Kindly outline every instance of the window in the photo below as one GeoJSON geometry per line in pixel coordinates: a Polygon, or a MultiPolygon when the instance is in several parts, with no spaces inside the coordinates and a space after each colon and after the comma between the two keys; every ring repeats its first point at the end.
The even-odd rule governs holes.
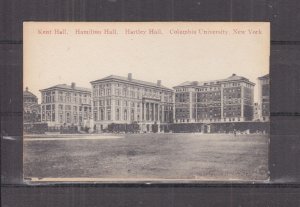
{"type": "Polygon", "coordinates": [[[52,92],[51,97],[51,101],[54,102],[55,102],[55,92],[52,92]]]}
{"type": "Polygon", "coordinates": [[[116,111],[116,119],[117,121],[120,120],[120,110],[118,108],[116,111]]]}
{"type": "Polygon", "coordinates": [[[127,118],[127,110],[125,108],[124,113],[124,118],[123,118],[126,122],[127,118]]]}
{"type": "Polygon", "coordinates": [[[118,97],[120,94],[120,90],[119,89],[115,89],[115,92],[118,97]]]}
{"type": "Polygon", "coordinates": [[[53,110],[52,115],[52,121],[55,122],[55,112],[53,110]]]}
{"type": "Polygon", "coordinates": [[[66,122],[69,123],[71,122],[70,115],[70,113],[66,113],[66,122]]]}
{"type": "Polygon", "coordinates": [[[50,103],[51,101],[51,97],[50,96],[46,96],[46,103],[50,103]]]}
{"type": "Polygon", "coordinates": [[[131,121],[134,121],[134,110],[131,110],[131,121]]]}
{"type": "Polygon", "coordinates": [[[111,120],[111,111],[109,110],[107,110],[107,120],[111,120]]]}
{"type": "Polygon", "coordinates": [[[77,116],[74,116],[74,123],[77,123],[77,116]]]}
{"type": "Polygon", "coordinates": [[[104,110],[102,108],[100,111],[100,120],[104,120],[104,110]]]}
{"type": "Polygon", "coordinates": [[[71,102],[70,93],[67,93],[66,98],[66,102],[69,102],[67,103],[71,102]]]}
{"type": "Polygon", "coordinates": [[[111,89],[107,89],[107,95],[111,95],[111,89]]]}
{"type": "Polygon", "coordinates": [[[71,108],[71,105],[66,105],[65,108],[65,110],[69,110],[70,112],[71,108]]]}
{"type": "Polygon", "coordinates": [[[50,121],[51,119],[51,115],[49,111],[47,112],[46,113],[46,121],[50,121]]]}

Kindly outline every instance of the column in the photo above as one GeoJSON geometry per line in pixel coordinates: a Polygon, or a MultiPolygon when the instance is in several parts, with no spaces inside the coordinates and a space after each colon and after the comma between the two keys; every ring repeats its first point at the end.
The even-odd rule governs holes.
{"type": "Polygon", "coordinates": [[[138,102],[135,102],[134,109],[134,121],[138,121],[138,119],[137,118],[139,114],[138,113],[138,107],[137,106],[138,102]]]}
{"type": "Polygon", "coordinates": [[[159,121],[159,104],[156,104],[156,121],[159,121]]]}
{"type": "Polygon", "coordinates": [[[155,105],[156,104],[152,103],[152,118],[151,116],[153,122],[154,120],[155,122],[155,105]]]}
{"type": "Polygon", "coordinates": [[[165,113],[164,109],[164,105],[162,105],[162,122],[165,122],[165,118],[164,120],[165,117],[164,114],[165,113]]]}
{"type": "Polygon", "coordinates": [[[161,117],[162,117],[161,114],[162,116],[161,105],[160,103],[158,106],[158,119],[161,123],[162,122],[161,117]]]}
{"type": "Polygon", "coordinates": [[[152,115],[153,111],[152,107],[152,103],[149,103],[149,121],[152,121],[152,115]]]}
{"type": "Polygon", "coordinates": [[[146,119],[146,112],[145,103],[142,102],[142,121],[145,121],[146,119]]]}
{"type": "Polygon", "coordinates": [[[106,114],[107,110],[107,104],[106,106],[107,103],[105,98],[104,100],[104,118],[105,122],[107,119],[106,115],[108,114],[106,114]]]}
{"type": "Polygon", "coordinates": [[[157,107],[155,103],[154,104],[154,121],[157,121],[156,116],[157,116],[156,113],[157,107]]]}
{"type": "Polygon", "coordinates": [[[153,103],[153,121],[155,121],[155,110],[156,106],[155,108],[155,103],[153,103]]]}
{"type": "Polygon", "coordinates": [[[146,120],[149,121],[150,117],[150,107],[149,103],[146,103],[146,120]]]}
{"type": "Polygon", "coordinates": [[[144,105],[143,113],[145,114],[143,115],[144,119],[142,120],[146,121],[146,116],[147,112],[146,103],[142,104],[144,105]]]}
{"type": "Polygon", "coordinates": [[[149,103],[149,121],[152,121],[152,103],[149,103]]]}

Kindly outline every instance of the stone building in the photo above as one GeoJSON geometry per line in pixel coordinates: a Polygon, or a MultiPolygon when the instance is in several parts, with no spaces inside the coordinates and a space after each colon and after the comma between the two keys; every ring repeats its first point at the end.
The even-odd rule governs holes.
{"type": "Polygon", "coordinates": [[[33,123],[40,122],[41,114],[41,108],[39,104],[38,105],[38,100],[37,96],[36,96],[28,90],[28,87],[26,87],[26,89],[23,93],[23,122],[26,123],[33,123]]]}
{"type": "Polygon", "coordinates": [[[270,81],[269,74],[266,75],[258,78],[258,96],[259,103],[261,107],[260,118],[261,121],[269,121],[270,111],[270,81]]]}
{"type": "Polygon", "coordinates": [[[260,121],[261,115],[261,107],[259,103],[254,103],[254,108],[253,117],[253,121],[260,121]]]}
{"type": "Polygon", "coordinates": [[[40,90],[42,99],[41,104],[41,121],[49,124],[47,125],[51,127],[70,126],[87,127],[91,128],[93,125],[91,109],[91,90],[87,88],[79,87],[76,86],[74,82],[70,85],[62,84],[57,85],[44,89],[40,90]]]}
{"type": "Polygon", "coordinates": [[[253,117],[254,84],[246,78],[233,74],[233,75],[225,79],[201,82],[195,81],[188,81],[174,87],[175,91],[175,123],[183,123],[198,122],[202,123],[223,122],[233,122],[252,121],[253,117]]]}
{"type": "Polygon", "coordinates": [[[93,114],[96,131],[100,132],[106,129],[111,124],[131,124],[135,123],[139,125],[140,131],[144,132],[149,131],[153,131],[153,125],[158,126],[158,131],[163,131],[168,123],[173,123],[173,111],[174,95],[173,90],[163,86],[160,80],[155,83],[134,79],[132,78],[132,74],[129,72],[128,77],[124,77],[113,75],[97,80],[91,82],[92,87],[93,105],[93,114]]]}

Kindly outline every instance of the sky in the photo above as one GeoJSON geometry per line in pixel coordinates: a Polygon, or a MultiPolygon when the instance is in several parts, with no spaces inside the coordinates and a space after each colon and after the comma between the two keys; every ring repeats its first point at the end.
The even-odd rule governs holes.
{"type": "MultiPolygon", "coordinates": [[[[55,23],[24,23],[24,88],[28,87],[30,91],[37,95],[40,101],[40,90],[58,84],[75,82],[77,86],[91,88],[90,82],[113,74],[126,77],[128,73],[133,73],[133,78],[151,82],[161,80],[163,85],[171,88],[185,81],[204,81],[227,78],[234,73],[247,78],[257,84],[257,77],[265,75],[269,72],[269,24],[264,23],[153,23],[55,23]],[[87,32],[85,34],[75,34],[78,30],[87,32]],[[156,30],[160,34],[151,34],[150,30],[156,30]],[[101,31],[101,34],[91,34],[91,31],[101,31]],[[56,34],[55,31],[62,31],[66,34],[56,34]],[[199,34],[205,30],[210,34],[199,34]],[[126,30],[130,30],[132,34],[126,34],[126,30]],[[235,33],[236,29],[245,33],[235,33]],[[103,34],[109,30],[112,34],[103,34]],[[251,31],[259,31],[252,35],[251,31]],[[188,34],[193,31],[197,34],[188,34]],[[138,33],[142,31],[146,32],[144,34],[138,33]]],[[[255,99],[257,99],[257,90],[255,90],[255,99]]]]}

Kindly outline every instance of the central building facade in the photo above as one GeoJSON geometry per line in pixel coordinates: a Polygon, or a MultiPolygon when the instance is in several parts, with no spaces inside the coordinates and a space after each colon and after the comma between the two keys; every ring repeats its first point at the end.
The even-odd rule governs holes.
{"type": "Polygon", "coordinates": [[[233,74],[233,75],[225,79],[204,82],[192,81],[188,81],[174,87],[175,91],[175,123],[185,123],[198,122],[202,123],[223,122],[233,122],[252,121],[253,117],[254,83],[251,82],[246,78],[233,74]]]}
{"type": "Polygon", "coordinates": [[[149,131],[153,131],[153,125],[158,126],[158,131],[163,131],[168,124],[173,122],[174,94],[173,90],[163,86],[162,85],[160,80],[154,83],[133,79],[130,72],[127,77],[122,77],[113,75],[97,80],[91,82],[92,87],[93,107],[94,127],[95,131],[100,132],[108,128],[109,124],[131,124],[135,123],[139,125],[140,131],[144,132],[149,131]]]}

